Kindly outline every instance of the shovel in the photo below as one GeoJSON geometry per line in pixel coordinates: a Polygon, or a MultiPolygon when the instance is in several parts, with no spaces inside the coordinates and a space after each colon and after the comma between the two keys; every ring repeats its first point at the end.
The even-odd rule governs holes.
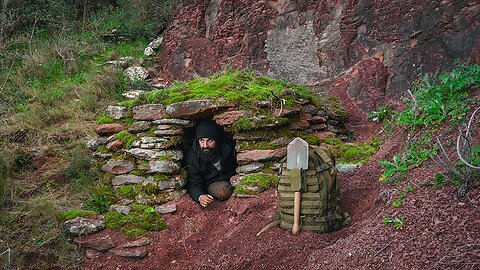
{"type": "Polygon", "coordinates": [[[302,180],[301,171],[308,168],[308,143],[298,137],[288,144],[287,149],[287,169],[289,169],[291,173],[291,188],[294,192],[294,222],[292,228],[292,234],[297,236],[300,232],[300,214],[301,198],[302,180]]]}

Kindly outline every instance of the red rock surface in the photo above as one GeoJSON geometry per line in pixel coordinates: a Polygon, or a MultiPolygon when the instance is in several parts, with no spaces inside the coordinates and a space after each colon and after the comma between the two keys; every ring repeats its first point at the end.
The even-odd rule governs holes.
{"type": "Polygon", "coordinates": [[[344,87],[350,97],[358,100],[359,110],[372,110],[386,101],[406,93],[410,82],[417,80],[422,74],[451,69],[458,60],[479,63],[480,34],[479,29],[480,4],[477,0],[413,1],[405,1],[400,4],[395,1],[292,1],[288,0],[274,1],[241,0],[235,1],[206,0],[182,0],[173,12],[171,25],[165,35],[159,62],[159,76],[154,80],[169,81],[189,79],[197,75],[206,76],[227,68],[247,68],[276,77],[316,87],[323,91],[339,91],[337,87],[344,87]]]}

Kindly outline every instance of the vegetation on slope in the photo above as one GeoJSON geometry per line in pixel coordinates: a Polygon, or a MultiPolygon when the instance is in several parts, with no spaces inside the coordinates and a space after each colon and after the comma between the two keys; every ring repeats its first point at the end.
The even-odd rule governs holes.
{"type": "MultiPolygon", "coordinates": [[[[480,65],[460,65],[448,72],[436,73],[431,76],[425,75],[421,81],[414,84],[414,89],[411,93],[411,97],[407,99],[403,110],[397,111],[384,107],[371,114],[372,118],[379,120],[383,119],[385,126],[399,125],[409,132],[409,139],[406,144],[406,153],[396,155],[390,160],[380,161],[386,170],[380,179],[384,182],[393,184],[406,178],[409,170],[419,166],[430,157],[436,157],[441,148],[435,137],[440,133],[439,128],[441,124],[447,123],[451,127],[446,131],[451,133],[467,121],[466,117],[471,110],[472,105],[478,106],[480,100],[471,98],[471,91],[480,86],[480,65]]],[[[461,162],[451,167],[457,167],[459,174],[441,173],[430,183],[435,186],[443,186],[451,182],[458,188],[463,184],[461,175],[467,168],[461,162]]],[[[469,159],[474,161],[474,165],[478,166],[479,156],[478,146],[470,145],[469,159]]],[[[453,146],[454,142],[450,141],[446,145],[453,146]]],[[[477,171],[468,177],[479,175],[477,171]]]]}
{"type": "Polygon", "coordinates": [[[135,0],[55,1],[4,1],[0,11],[0,143],[0,255],[0,269],[8,265],[15,269],[79,268],[83,257],[76,246],[67,237],[59,225],[59,214],[73,208],[81,208],[82,202],[88,201],[91,187],[96,186],[97,172],[91,167],[90,153],[84,149],[85,141],[92,133],[95,120],[108,104],[123,100],[122,93],[129,87],[120,70],[103,65],[106,61],[125,56],[143,58],[143,51],[150,38],[154,38],[166,28],[167,12],[170,6],[170,1],[135,0]],[[9,257],[3,252],[9,249],[11,253],[9,257]]]}

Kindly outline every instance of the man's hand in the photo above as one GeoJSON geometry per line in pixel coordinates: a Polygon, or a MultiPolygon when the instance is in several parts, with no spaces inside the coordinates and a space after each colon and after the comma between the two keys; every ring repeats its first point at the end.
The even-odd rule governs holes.
{"type": "Polygon", "coordinates": [[[204,195],[200,195],[199,199],[199,203],[204,207],[206,207],[211,203],[215,200],[214,199],[211,195],[207,194],[202,194],[204,195]]]}

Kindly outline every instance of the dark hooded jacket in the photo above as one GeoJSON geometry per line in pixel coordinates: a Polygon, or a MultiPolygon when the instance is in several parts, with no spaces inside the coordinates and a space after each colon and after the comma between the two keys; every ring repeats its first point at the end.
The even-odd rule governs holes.
{"type": "Polygon", "coordinates": [[[196,135],[191,148],[188,152],[186,158],[186,164],[188,173],[187,184],[187,190],[192,199],[198,202],[200,195],[207,193],[207,188],[211,183],[219,181],[228,181],[229,183],[231,177],[236,174],[237,163],[235,150],[233,146],[226,143],[225,133],[216,124],[208,123],[201,123],[197,129],[196,135]],[[213,139],[217,142],[217,146],[219,150],[221,169],[220,171],[215,168],[211,161],[203,159],[200,155],[198,140],[206,137],[213,139]],[[200,132],[198,131],[203,129],[204,133],[200,132]]]}

